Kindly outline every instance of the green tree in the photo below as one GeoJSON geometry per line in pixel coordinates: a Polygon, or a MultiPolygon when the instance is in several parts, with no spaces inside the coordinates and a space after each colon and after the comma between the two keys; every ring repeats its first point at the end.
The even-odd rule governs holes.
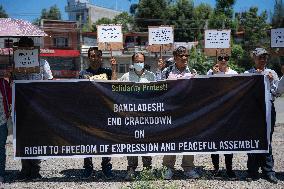
{"type": "Polygon", "coordinates": [[[108,24],[113,24],[113,20],[109,18],[104,17],[100,19],[96,21],[97,22],[93,24],[92,27],[92,31],[96,32],[97,30],[97,26],[96,28],[97,25],[108,24]]]}
{"type": "Polygon", "coordinates": [[[8,15],[5,10],[3,6],[1,4],[0,7],[0,18],[8,18],[8,15]]]}
{"type": "Polygon", "coordinates": [[[262,12],[258,15],[258,8],[256,7],[252,7],[246,12],[244,12],[238,15],[238,18],[239,26],[244,32],[244,39],[242,43],[242,46],[244,50],[244,56],[241,62],[241,66],[247,69],[251,67],[253,63],[253,61],[250,55],[250,52],[257,47],[264,47],[266,48],[270,46],[270,40],[268,36],[268,31],[270,27],[270,25],[266,22],[267,18],[267,13],[266,11],[262,12]]]}
{"type": "Polygon", "coordinates": [[[233,5],[235,4],[235,0],[216,0],[216,6],[214,10],[214,12],[209,21],[209,28],[214,29],[221,29],[226,28],[235,29],[236,25],[233,19],[233,5]]]}
{"type": "Polygon", "coordinates": [[[177,0],[177,2],[170,5],[167,17],[168,21],[167,24],[174,25],[175,29],[174,33],[174,37],[175,41],[183,41],[181,42],[188,41],[193,41],[195,37],[194,35],[194,31],[192,28],[194,25],[193,14],[194,16],[194,5],[192,0],[177,0]]]}
{"type": "Polygon", "coordinates": [[[123,32],[127,32],[132,29],[134,22],[133,16],[129,15],[127,12],[123,12],[118,15],[115,16],[114,19],[112,19],[104,17],[96,21],[97,22],[92,25],[92,31],[97,31],[96,25],[108,24],[121,24],[123,32]]]}
{"type": "Polygon", "coordinates": [[[135,15],[135,23],[137,27],[140,31],[148,31],[148,26],[154,26],[161,25],[165,23],[165,16],[168,11],[167,10],[168,6],[168,2],[165,0],[140,0],[138,4],[137,9],[135,15]]]}
{"type": "Polygon", "coordinates": [[[284,6],[282,0],[275,0],[274,12],[272,18],[272,27],[277,28],[284,27],[284,6]]]}
{"type": "Polygon", "coordinates": [[[122,28],[123,32],[127,32],[133,29],[134,21],[133,16],[129,15],[127,12],[123,12],[119,14],[120,15],[115,16],[112,22],[116,24],[121,24],[122,26],[122,28]]]}
{"type": "Polygon", "coordinates": [[[245,54],[244,50],[241,45],[237,44],[233,44],[232,47],[231,53],[231,57],[228,64],[230,65],[228,66],[239,73],[243,73],[245,70],[245,68],[241,66],[243,65],[241,64],[245,54]]]}
{"type": "Polygon", "coordinates": [[[196,70],[198,74],[205,75],[209,69],[210,70],[213,66],[214,64],[214,60],[209,58],[204,55],[200,49],[192,48],[190,51],[190,55],[188,65],[189,63],[189,67],[196,70]]]}
{"type": "Polygon", "coordinates": [[[48,10],[44,8],[45,9],[42,9],[40,18],[38,18],[33,22],[34,24],[39,25],[40,20],[43,19],[57,20],[61,20],[61,14],[60,9],[56,6],[58,5],[54,5],[52,6],[48,9],[48,10]]]}
{"type": "Polygon", "coordinates": [[[206,29],[208,21],[213,12],[213,10],[209,4],[201,3],[201,4],[194,8],[194,13],[193,17],[194,21],[194,26],[192,27],[196,28],[195,31],[195,36],[197,36],[197,40],[201,40],[205,37],[203,37],[204,29],[206,29]]]}

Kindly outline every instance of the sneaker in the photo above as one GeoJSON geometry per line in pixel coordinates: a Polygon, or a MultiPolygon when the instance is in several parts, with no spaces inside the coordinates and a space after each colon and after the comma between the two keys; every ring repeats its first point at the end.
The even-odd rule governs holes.
{"type": "Polygon", "coordinates": [[[226,173],[229,179],[232,180],[237,179],[237,177],[234,171],[230,170],[228,171],[227,169],[226,173]]]}
{"type": "Polygon", "coordinates": [[[256,174],[248,174],[246,178],[246,181],[249,182],[255,181],[259,179],[260,177],[259,178],[259,173],[254,173],[256,174]]]}
{"type": "Polygon", "coordinates": [[[274,184],[277,184],[278,183],[278,179],[274,176],[276,175],[271,175],[273,174],[266,176],[265,175],[265,179],[270,182],[274,184]]]}
{"type": "Polygon", "coordinates": [[[42,179],[42,175],[41,177],[40,173],[36,173],[34,174],[30,174],[32,175],[28,178],[33,181],[38,181],[42,179]]]}
{"type": "Polygon", "coordinates": [[[125,180],[130,181],[134,180],[135,178],[135,172],[133,168],[129,168],[128,172],[127,170],[127,176],[126,174],[125,180]]]}
{"type": "Polygon", "coordinates": [[[4,177],[0,176],[0,189],[2,189],[3,188],[4,189],[4,181],[4,177]]]}
{"type": "Polygon", "coordinates": [[[109,179],[113,179],[114,176],[111,169],[103,169],[102,171],[105,177],[105,178],[109,180],[109,179]]]}
{"type": "Polygon", "coordinates": [[[86,180],[91,178],[93,175],[93,169],[84,169],[84,170],[83,174],[82,179],[86,180]]]}
{"type": "Polygon", "coordinates": [[[25,181],[29,179],[29,175],[26,174],[22,172],[18,173],[18,174],[15,180],[19,182],[25,181]]]}
{"type": "Polygon", "coordinates": [[[173,175],[173,172],[171,168],[166,168],[166,169],[163,173],[163,178],[166,180],[171,180],[173,175]]]}
{"type": "Polygon", "coordinates": [[[213,173],[212,173],[214,178],[218,178],[216,179],[222,178],[222,172],[219,170],[214,170],[213,173]]]}
{"type": "Polygon", "coordinates": [[[190,179],[196,179],[200,177],[200,175],[193,169],[189,171],[186,171],[185,170],[184,175],[190,179]]]}

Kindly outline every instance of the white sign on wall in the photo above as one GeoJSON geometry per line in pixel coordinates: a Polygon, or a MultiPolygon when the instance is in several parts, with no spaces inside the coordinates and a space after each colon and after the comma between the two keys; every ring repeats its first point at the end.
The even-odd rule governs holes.
{"type": "Polygon", "coordinates": [[[205,48],[230,48],[230,38],[231,30],[206,30],[205,33],[205,48]]]}
{"type": "Polygon", "coordinates": [[[284,47],[284,28],[279,28],[275,29],[271,29],[271,47],[277,47],[275,48],[284,47]]]}
{"type": "Polygon", "coordinates": [[[37,48],[33,49],[18,49],[14,50],[14,58],[15,68],[25,68],[38,67],[39,65],[39,49],[35,49],[37,48]]]}
{"type": "Polygon", "coordinates": [[[149,32],[149,45],[153,45],[156,44],[160,45],[167,44],[172,44],[174,42],[173,31],[173,27],[150,27],[148,28],[149,32]]]}
{"type": "Polygon", "coordinates": [[[98,25],[97,28],[98,42],[101,43],[107,43],[118,42],[122,43],[123,42],[122,27],[121,25],[98,25]]]}

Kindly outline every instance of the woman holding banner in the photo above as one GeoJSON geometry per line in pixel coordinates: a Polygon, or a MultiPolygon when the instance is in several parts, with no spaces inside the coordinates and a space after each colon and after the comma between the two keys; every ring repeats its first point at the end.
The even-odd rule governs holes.
{"type": "MultiPolygon", "coordinates": [[[[235,70],[231,69],[228,65],[229,58],[230,58],[226,53],[222,52],[221,51],[217,57],[217,62],[213,67],[213,68],[208,71],[207,74],[208,75],[223,74],[238,74],[235,70]]],[[[236,177],[236,175],[232,169],[232,164],[233,154],[225,154],[225,160],[226,170],[227,176],[231,179],[235,179],[236,177]]],[[[222,174],[221,173],[219,170],[219,154],[211,154],[211,157],[214,168],[213,175],[216,178],[221,177],[222,174]]]]}

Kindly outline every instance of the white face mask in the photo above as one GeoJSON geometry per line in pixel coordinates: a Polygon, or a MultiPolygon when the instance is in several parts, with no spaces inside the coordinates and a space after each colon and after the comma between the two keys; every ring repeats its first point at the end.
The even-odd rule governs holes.
{"type": "Polygon", "coordinates": [[[135,70],[140,72],[141,71],[144,69],[144,62],[137,62],[139,63],[135,63],[134,62],[133,67],[135,70]]]}

